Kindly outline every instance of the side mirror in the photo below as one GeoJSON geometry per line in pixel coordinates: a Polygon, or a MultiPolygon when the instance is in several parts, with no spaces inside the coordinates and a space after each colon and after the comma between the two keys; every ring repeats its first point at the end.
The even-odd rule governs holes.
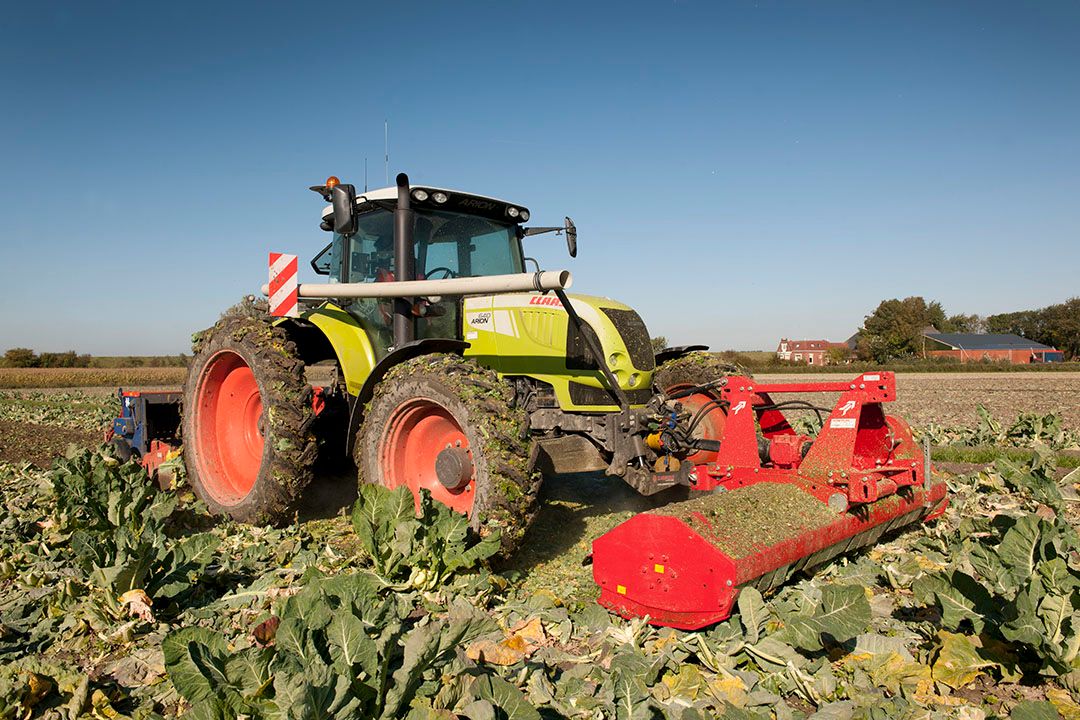
{"type": "Polygon", "coordinates": [[[350,235],[356,233],[356,194],[355,187],[350,184],[338,184],[333,187],[331,200],[333,209],[334,232],[343,235],[350,235]]]}
{"type": "Polygon", "coordinates": [[[566,237],[568,251],[571,258],[576,258],[577,252],[577,234],[576,227],[570,217],[565,217],[565,226],[564,226],[566,237]]]}

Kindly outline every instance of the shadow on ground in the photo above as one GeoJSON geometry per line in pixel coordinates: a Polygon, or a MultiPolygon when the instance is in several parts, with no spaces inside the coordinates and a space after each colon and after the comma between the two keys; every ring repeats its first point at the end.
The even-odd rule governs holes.
{"type": "Polygon", "coordinates": [[[498,568],[502,572],[520,574],[525,593],[543,590],[553,593],[562,600],[593,600],[597,594],[592,578],[590,561],[591,545],[593,540],[635,514],[686,498],[684,489],[675,489],[650,497],[642,497],[621,480],[596,474],[577,474],[545,478],[541,493],[541,508],[520,549],[515,556],[498,568]]]}
{"type": "MultiPolygon", "coordinates": [[[[678,488],[650,497],[642,497],[621,480],[597,474],[577,474],[545,478],[541,493],[541,507],[519,551],[508,561],[496,568],[500,572],[519,576],[525,593],[540,591],[552,592],[561,599],[589,601],[596,597],[589,560],[593,540],[635,514],[687,498],[685,490],[678,488]]],[[[300,521],[307,522],[332,519],[342,514],[348,515],[357,497],[357,472],[353,463],[344,461],[319,467],[300,507],[300,521]]]]}
{"type": "Polygon", "coordinates": [[[355,465],[350,461],[343,459],[332,463],[320,460],[315,470],[315,478],[305,491],[299,509],[299,519],[304,522],[332,518],[343,512],[348,515],[357,498],[357,471],[355,465]]]}

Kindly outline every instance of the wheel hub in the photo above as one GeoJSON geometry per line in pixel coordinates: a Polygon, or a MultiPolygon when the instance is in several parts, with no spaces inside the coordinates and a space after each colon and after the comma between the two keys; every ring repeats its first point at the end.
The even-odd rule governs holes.
{"type": "Polygon", "coordinates": [[[459,447],[448,446],[441,451],[436,458],[435,465],[435,472],[442,485],[450,490],[455,490],[470,480],[474,473],[473,462],[469,451],[459,447]]]}
{"type": "Polygon", "coordinates": [[[461,513],[471,514],[475,498],[475,468],[468,440],[461,425],[449,410],[434,400],[427,398],[411,398],[401,403],[391,414],[381,439],[379,451],[381,480],[384,485],[391,488],[406,486],[412,491],[419,509],[421,489],[427,490],[433,499],[461,513]]]}

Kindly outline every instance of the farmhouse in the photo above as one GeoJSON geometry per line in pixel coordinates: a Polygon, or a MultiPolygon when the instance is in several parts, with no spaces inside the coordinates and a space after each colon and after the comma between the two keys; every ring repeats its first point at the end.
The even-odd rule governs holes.
{"type": "Polygon", "coordinates": [[[923,333],[923,354],[927,357],[950,358],[964,362],[973,361],[1005,361],[1015,364],[1022,364],[1052,362],[1061,362],[1064,358],[1062,352],[1046,345],[1035,342],[1014,334],[940,333],[923,333]]]}
{"type": "Polygon", "coordinates": [[[788,362],[803,363],[810,365],[824,365],[828,363],[828,352],[832,349],[848,349],[848,345],[844,343],[837,343],[824,340],[790,340],[786,338],[781,338],[776,353],[779,360],[788,362]]]}

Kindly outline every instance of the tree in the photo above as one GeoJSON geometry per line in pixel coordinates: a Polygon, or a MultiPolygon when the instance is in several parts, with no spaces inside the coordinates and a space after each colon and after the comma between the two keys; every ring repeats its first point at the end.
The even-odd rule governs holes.
{"type": "Polygon", "coordinates": [[[986,332],[986,320],[977,314],[955,314],[948,317],[942,325],[937,328],[943,332],[962,333],[982,333],[986,332]]]}
{"type": "Polygon", "coordinates": [[[34,351],[28,348],[13,348],[6,351],[4,357],[4,366],[12,368],[30,368],[39,366],[39,359],[34,351]]]}
{"type": "Polygon", "coordinates": [[[859,333],[857,353],[860,358],[877,362],[884,362],[907,355],[913,355],[922,352],[922,333],[930,326],[939,329],[948,322],[941,304],[935,301],[928,303],[922,297],[914,296],[902,300],[894,299],[882,301],[872,314],[867,316],[859,333]]]}
{"type": "Polygon", "coordinates": [[[39,357],[39,361],[40,367],[47,368],[70,368],[84,366],[80,364],[84,356],[80,356],[72,350],[65,353],[58,353],[42,352],[39,357]]]}
{"type": "Polygon", "coordinates": [[[850,360],[852,353],[851,349],[845,346],[846,347],[834,347],[829,349],[826,354],[828,364],[842,364],[846,363],[850,360]]]}
{"type": "Polygon", "coordinates": [[[1044,310],[1045,339],[1039,341],[1057,348],[1068,354],[1070,358],[1080,358],[1080,297],[1070,299],[1063,303],[1050,306],[1044,310]]]}
{"type": "Polygon", "coordinates": [[[1026,310],[989,316],[986,320],[986,326],[989,332],[998,333],[1012,333],[1062,350],[1068,358],[1075,359],[1080,358],[1080,297],[1074,297],[1062,303],[1035,310],[1026,310]]]}
{"type": "Polygon", "coordinates": [[[668,348],[668,342],[665,336],[657,336],[651,338],[652,349],[655,355],[656,354],[668,348]]]}

